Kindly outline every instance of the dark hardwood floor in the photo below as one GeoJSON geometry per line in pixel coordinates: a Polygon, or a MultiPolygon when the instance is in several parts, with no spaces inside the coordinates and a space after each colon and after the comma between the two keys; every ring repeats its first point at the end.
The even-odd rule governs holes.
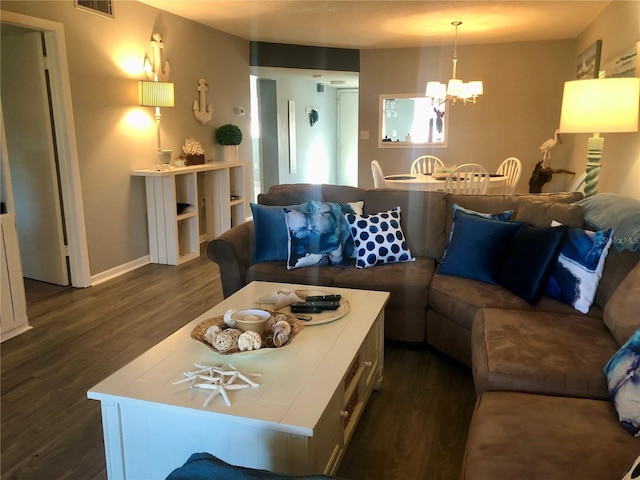
{"type": "MultiPolygon", "coordinates": [[[[221,300],[222,296],[218,266],[203,256],[179,266],[148,265],[104,283],[87,289],[68,289],[28,304],[29,320],[34,329],[1,344],[1,444],[0,473],[2,479],[106,479],[106,472],[99,402],[87,399],[85,391],[221,300]]],[[[380,391],[374,392],[344,456],[338,475],[350,479],[457,479],[474,401],[473,382],[468,369],[424,346],[388,342],[385,351],[385,377],[380,391]]]]}

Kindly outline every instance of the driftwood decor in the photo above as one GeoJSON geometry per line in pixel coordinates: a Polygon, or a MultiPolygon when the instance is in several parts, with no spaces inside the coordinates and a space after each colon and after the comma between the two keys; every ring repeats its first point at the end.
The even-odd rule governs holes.
{"type": "Polygon", "coordinates": [[[543,187],[546,183],[550,182],[554,174],[559,173],[575,174],[576,173],[565,169],[554,169],[550,167],[543,167],[543,159],[542,161],[537,162],[535,167],[529,180],[529,193],[541,193],[543,187]]]}

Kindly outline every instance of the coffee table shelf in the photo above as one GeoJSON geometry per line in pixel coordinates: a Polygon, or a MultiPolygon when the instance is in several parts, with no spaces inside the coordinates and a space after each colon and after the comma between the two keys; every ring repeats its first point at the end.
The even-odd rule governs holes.
{"type": "Polygon", "coordinates": [[[389,293],[324,287],[348,299],[351,307],[347,316],[330,323],[305,327],[290,344],[276,352],[237,357],[220,355],[190,337],[191,330],[206,318],[222,315],[226,310],[250,307],[255,300],[281,288],[297,289],[299,285],[253,282],[197,318],[91,389],[87,396],[101,402],[108,476],[112,479],[164,478],[195,452],[208,452],[232,464],[264,469],[292,475],[319,473],[334,474],[372,391],[379,386],[382,376],[384,307],[389,297],[389,293]],[[193,369],[193,363],[224,364],[229,362],[245,373],[261,373],[258,387],[230,392],[231,407],[218,398],[203,408],[207,393],[172,383],[182,377],[182,372],[193,369]]]}

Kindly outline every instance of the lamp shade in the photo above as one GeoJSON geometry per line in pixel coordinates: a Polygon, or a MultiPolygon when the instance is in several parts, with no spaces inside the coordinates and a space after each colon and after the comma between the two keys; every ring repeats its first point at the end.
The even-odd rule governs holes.
{"type": "Polygon", "coordinates": [[[139,81],[139,105],[143,106],[160,107],[174,107],[174,84],[169,82],[147,81],[139,81]]]}
{"type": "Polygon", "coordinates": [[[603,79],[578,80],[565,82],[559,130],[562,133],[595,133],[618,132],[633,132],[638,130],[638,121],[640,94],[640,78],[607,78],[603,79]]]}

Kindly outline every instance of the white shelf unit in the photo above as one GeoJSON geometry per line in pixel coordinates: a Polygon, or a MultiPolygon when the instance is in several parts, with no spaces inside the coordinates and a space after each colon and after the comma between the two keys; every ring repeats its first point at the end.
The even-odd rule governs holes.
{"type": "Polygon", "coordinates": [[[177,265],[198,257],[200,253],[199,243],[200,235],[199,229],[200,199],[204,201],[204,211],[206,222],[206,239],[210,241],[235,225],[244,222],[246,197],[244,186],[244,164],[240,162],[218,162],[184,167],[174,167],[169,169],[151,168],[132,171],[132,175],[145,177],[149,239],[150,261],[154,263],[177,265]],[[198,173],[204,177],[202,197],[198,189],[198,173]],[[185,203],[190,206],[181,214],[178,213],[178,203],[185,203]]]}

